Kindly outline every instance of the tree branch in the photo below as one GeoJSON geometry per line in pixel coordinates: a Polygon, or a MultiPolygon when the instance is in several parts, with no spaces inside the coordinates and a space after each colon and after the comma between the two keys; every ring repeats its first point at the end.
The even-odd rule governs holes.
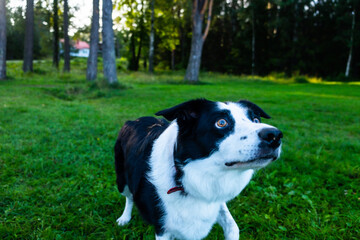
{"type": "Polygon", "coordinates": [[[195,17],[198,5],[197,2],[198,4],[198,0],[194,0],[193,3],[192,18],[192,22],[194,27],[195,25],[195,17]]]}
{"type": "Polygon", "coordinates": [[[204,42],[208,34],[210,27],[212,12],[213,0],[210,0],[208,12],[207,23],[204,33],[202,39],[203,37],[203,40],[204,42]]]}
{"type": "Polygon", "coordinates": [[[200,13],[202,14],[200,15],[204,15],[205,12],[208,4],[208,0],[205,0],[205,1],[202,8],[200,13]]]}

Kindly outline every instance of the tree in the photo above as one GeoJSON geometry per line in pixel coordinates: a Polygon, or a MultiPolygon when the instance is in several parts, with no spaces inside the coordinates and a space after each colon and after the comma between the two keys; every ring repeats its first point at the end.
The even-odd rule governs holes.
{"type": "Polygon", "coordinates": [[[5,4],[6,0],[0,0],[0,80],[2,80],[6,78],[6,45],[7,41],[6,36],[6,8],[5,4]]]}
{"type": "Polygon", "coordinates": [[[34,0],[27,0],[26,13],[26,23],[24,45],[24,52],[23,71],[26,72],[32,72],[33,70],[33,53],[34,33],[34,0]]]}
{"type": "Polygon", "coordinates": [[[144,40],[145,34],[146,36],[145,30],[146,30],[145,26],[144,1],[142,0],[141,2],[137,2],[134,4],[131,2],[128,3],[129,8],[130,6],[130,11],[129,16],[134,15],[133,19],[129,20],[134,23],[136,27],[131,29],[130,31],[131,35],[130,40],[130,50],[131,54],[129,66],[129,70],[137,71],[139,68],[139,63],[141,55],[144,40]],[[135,7],[137,10],[140,5],[140,11],[136,12],[135,7]],[[137,50],[136,49],[136,45],[138,45],[137,50]]]}
{"type": "Polygon", "coordinates": [[[99,32],[99,0],[93,0],[93,11],[91,27],[90,44],[90,52],[87,63],[87,69],[86,76],[87,80],[92,81],[96,79],[97,75],[97,62],[98,52],[99,32]]]}
{"type": "Polygon", "coordinates": [[[356,12],[355,9],[352,13],[352,20],[351,33],[350,42],[349,53],[346,67],[345,76],[345,77],[349,77],[351,62],[352,58],[353,44],[354,40],[355,23],[356,12]]]}
{"type": "Polygon", "coordinates": [[[252,25],[252,40],[251,44],[252,48],[251,53],[252,51],[251,64],[251,74],[254,75],[255,73],[255,69],[256,63],[255,65],[256,55],[256,39],[255,22],[255,6],[253,5],[253,1],[255,0],[252,0],[251,3],[252,21],[251,19],[252,25]]]}
{"type": "Polygon", "coordinates": [[[64,0],[64,8],[63,17],[64,43],[64,71],[66,72],[70,72],[70,42],[68,33],[69,23],[69,19],[68,10],[69,12],[68,4],[68,0],[64,0]]]}
{"type": "Polygon", "coordinates": [[[103,56],[103,65],[104,75],[110,85],[118,83],[117,82],[116,68],[115,55],[114,34],[113,30],[112,13],[113,4],[112,6],[112,0],[103,0],[103,12],[102,21],[103,25],[102,28],[103,46],[102,50],[103,56]]]}
{"type": "Polygon", "coordinates": [[[189,59],[185,77],[185,80],[193,83],[198,81],[199,71],[200,71],[201,59],[203,44],[208,34],[210,26],[213,1],[214,0],[210,0],[208,11],[207,25],[203,34],[202,32],[202,24],[209,0],[194,0],[193,5],[192,25],[193,27],[191,47],[189,59]]]}
{"type": "Polygon", "coordinates": [[[154,19],[154,10],[155,0],[151,0],[151,22],[150,35],[149,58],[149,72],[152,73],[154,72],[154,42],[155,38],[154,19]]]}
{"type": "Polygon", "coordinates": [[[53,36],[53,66],[55,66],[58,70],[59,64],[59,36],[58,17],[58,0],[54,0],[53,5],[53,29],[54,27],[53,36]]]}

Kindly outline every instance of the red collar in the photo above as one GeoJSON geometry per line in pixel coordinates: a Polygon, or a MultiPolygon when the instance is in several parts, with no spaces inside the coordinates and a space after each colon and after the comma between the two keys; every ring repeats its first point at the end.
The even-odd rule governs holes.
{"type": "Polygon", "coordinates": [[[167,194],[169,194],[179,191],[184,191],[184,188],[181,186],[176,186],[178,187],[174,187],[168,190],[167,194]]]}
{"type": "MultiPolygon", "coordinates": [[[[174,187],[168,190],[167,193],[168,194],[174,193],[175,192],[180,191],[184,192],[184,190],[183,186],[177,186],[175,187],[174,187]]],[[[175,169],[177,173],[178,171],[178,170],[175,165],[175,169]]]]}

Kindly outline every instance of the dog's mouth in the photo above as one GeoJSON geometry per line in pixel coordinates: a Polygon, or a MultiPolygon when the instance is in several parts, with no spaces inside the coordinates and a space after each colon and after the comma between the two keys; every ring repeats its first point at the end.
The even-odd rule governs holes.
{"type": "Polygon", "coordinates": [[[253,163],[261,163],[271,161],[275,161],[278,157],[273,154],[271,155],[269,155],[257,157],[246,161],[235,161],[227,162],[224,164],[228,167],[238,166],[242,166],[247,165],[253,163]]]}

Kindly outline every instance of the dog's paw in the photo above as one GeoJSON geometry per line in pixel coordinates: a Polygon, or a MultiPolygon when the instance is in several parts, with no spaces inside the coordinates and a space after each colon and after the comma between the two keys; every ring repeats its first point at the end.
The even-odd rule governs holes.
{"type": "Polygon", "coordinates": [[[240,232],[238,226],[235,224],[232,225],[231,224],[225,233],[225,240],[239,240],[240,236],[240,232]]]}
{"type": "Polygon", "coordinates": [[[131,219],[131,216],[126,216],[122,215],[121,217],[116,220],[116,221],[118,225],[119,226],[123,226],[127,224],[128,224],[131,219]]]}
{"type": "Polygon", "coordinates": [[[233,232],[234,233],[230,233],[226,235],[225,236],[225,240],[239,240],[240,236],[239,233],[233,232]]]}

